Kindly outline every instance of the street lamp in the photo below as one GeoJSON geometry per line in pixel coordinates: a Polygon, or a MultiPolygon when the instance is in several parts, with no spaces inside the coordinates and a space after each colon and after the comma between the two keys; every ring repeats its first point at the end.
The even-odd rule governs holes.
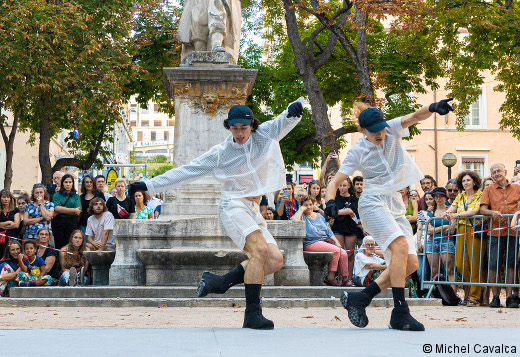
{"type": "Polygon", "coordinates": [[[442,158],[442,164],[448,168],[448,180],[452,179],[451,178],[451,169],[457,162],[457,157],[452,153],[446,153],[442,158]]]}

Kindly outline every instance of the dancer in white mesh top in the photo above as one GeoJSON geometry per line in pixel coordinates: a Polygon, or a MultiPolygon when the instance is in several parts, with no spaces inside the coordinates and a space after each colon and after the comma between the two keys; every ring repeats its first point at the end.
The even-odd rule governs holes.
{"type": "Polygon", "coordinates": [[[223,185],[221,201],[219,205],[219,222],[221,226],[238,247],[249,253],[250,258],[223,276],[204,272],[197,291],[200,297],[205,296],[209,293],[224,293],[232,286],[245,282],[246,307],[243,327],[257,329],[274,329],[273,322],[263,317],[260,305],[260,292],[264,277],[281,269],[283,264],[283,257],[272,235],[268,232],[266,223],[259,211],[259,202],[263,194],[279,190],[286,187],[285,167],[279,144],[280,140],[292,130],[300,120],[303,113],[303,98],[300,98],[275,119],[261,124],[253,115],[251,109],[244,105],[236,105],[231,108],[223,125],[232,133],[224,142],[211,148],[208,152],[193,160],[188,164],[171,170],[146,182],[138,182],[130,185],[130,197],[135,189],[143,189],[154,194],[194,180],[205,175],[212,174],[223,185]]]}
{"type": "Polygon", "coordinates": [[[388,268],[373,282],[362,291],[357,293],[342,292],[341,299],[343,307],[348,310],[349,319],[355,326],[364,327],[368,324],[366,309],[373,297],[382,290],[392,287],[394,304],[389,327],[393,329],[413,331],[424,331],[424,326],[412,317],[404,297],[405,277],[418,269],[418,261],[413,240],[412,228],[405,216],[405,209],[401,196],[397,191],[414,184],[424,177],[401,144],[401,138],[409,135],[408,127],[428,118],[434,112],[445,115],[454,109],[447,103],[454,98],[449,98],[424,107],[412,114],[386,121],[382,112],[378,109],[359,104],[358,109],[364,109],[359,115],[359,127],[364,135],[349,150],[338,172],[327,187],[326,196],[327,201],[325,212],[328,216],[335,217],[339,213],[334,200],[338,185],[357,170],[361,171],[364,181],[364,188],[359,200],[358,209],[364,230],[374,237],[377,244],[382,248],[388,268]]]}

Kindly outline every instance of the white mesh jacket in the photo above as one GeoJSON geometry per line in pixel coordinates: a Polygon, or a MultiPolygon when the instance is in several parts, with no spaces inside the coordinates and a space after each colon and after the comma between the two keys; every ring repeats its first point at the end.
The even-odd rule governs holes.
{"type": "Polygon", "coordinates": [[[194,180],[202,176],[212,174],[222,185],[222,199],[228,199],[257,196],[285,188],[286,184],[285,167],[279,144],[280,140],[288,134],[297,124],[301,118],[297,117],[287,117],[289,111],[285,111],[273,120],[262,123],[255,132],[251,132],[249,139],[242,145],[235,143],[231,134],[224,142],[214,146],[206,153],[194,159],[186,165],[172,169],[161,175],[153,178],[145,183],[150,194],[164,191],[194,180]]]}
{"type": "Polygon", "coordinates": [[[383,144],[378,146],[365,139],[364,136],[357,140],[347,154],[339,170],[341,172],[349,176],[353,175],[355,171],[360,170],[363,176],[363,195],[381,195],[394,193],[401,189],[412,185],[425,177],[409,155],[401,145],[401,138],[409,136],[409,132],[408,128],[404,129],[401,124],[401,117],[387,121],[389,126],[386,130],[386,135],[383,144]]]}

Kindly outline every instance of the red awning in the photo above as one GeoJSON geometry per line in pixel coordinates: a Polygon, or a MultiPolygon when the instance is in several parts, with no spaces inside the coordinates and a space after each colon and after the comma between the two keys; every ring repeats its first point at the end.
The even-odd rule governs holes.
{"type": "Polygon", "coordinates": [[[463,163],[484,163],[485,161],[485,159],[483,158],[473,157],[472,159],[471,157],[467,158],[463,157],[462,160],[463,163]]]}

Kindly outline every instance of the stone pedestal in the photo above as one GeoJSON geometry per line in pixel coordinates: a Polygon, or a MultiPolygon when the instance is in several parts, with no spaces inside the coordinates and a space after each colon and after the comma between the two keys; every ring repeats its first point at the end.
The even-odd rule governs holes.
{"type": "Polygon", "coordinates": [[[333,252],[303,252],[304,259],[309,269],[310,273],[310,286],[321,286],[326,285],[324,282],[324,277],[328,276],[328,267],[329,263],[333,256],[333,252]]]}
{"type": "Polygon", "coordinates": [[[109,273],[113,262],[116,256],[116,251],[85,251],[84,254],[89,263],[92,267],[93,271],[93,280],[92,285],[109,285],[109,273]]]}
{"type": "MultiPolygon", "coordinates": [[[[166,90],[170,97],[174,99],[176,120],[175,119],[174,152],[173,163],[175,167],[181,166],[206,152],[213,146],[222,142],[231,133],[223,127],[223,123],[231,106],[238,104],[244,104],[252,89],[257,73],[257,69],[244,69],[239,66],[230,64],[229,54],[225,52],[192,52],[183,61],[181,67],[171,68],[163,68],[163,72],[166,90]]],[[[162,208],[162,214],[166,217],[216,215],[221,188],[212,177],[205,177],[167,192],[162,208]]]]}

